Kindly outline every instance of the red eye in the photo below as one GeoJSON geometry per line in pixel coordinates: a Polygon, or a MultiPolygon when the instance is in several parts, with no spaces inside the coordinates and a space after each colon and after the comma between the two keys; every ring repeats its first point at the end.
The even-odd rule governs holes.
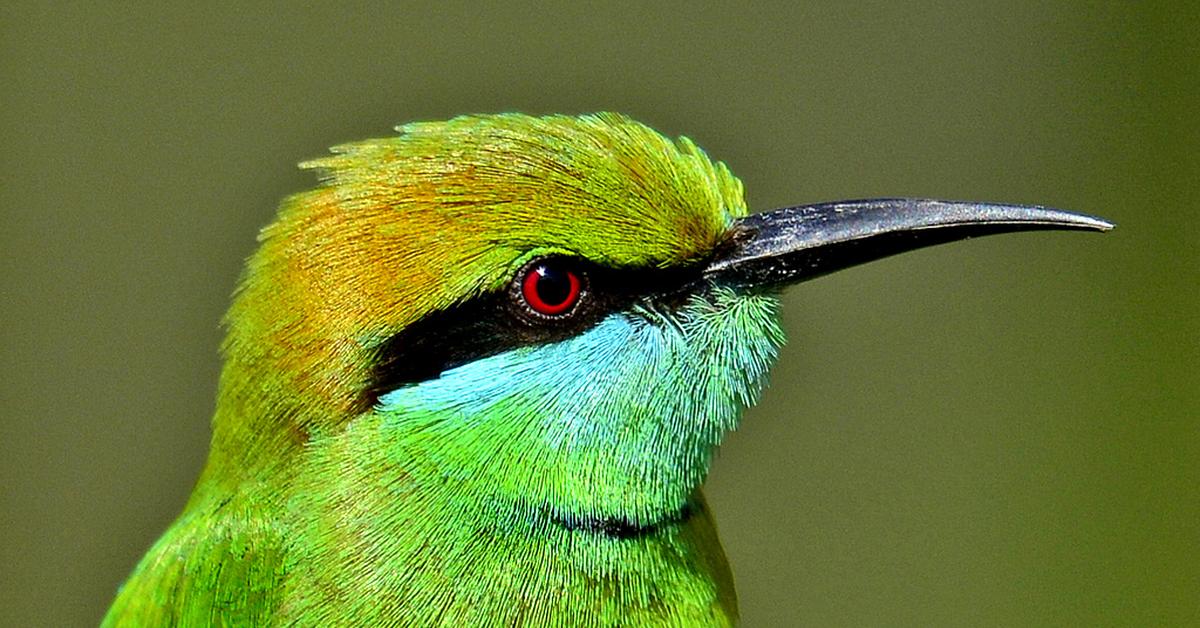
{"type": "Polygon", "coordinates": [[[562,264],[544,260],[529,267],[525,276],[521,281],[521,293],[524,300],[534,312],[548,316],[558,316],[568,313],[578,301],[582,290],[582,283],[579,275],[562,264]]]}

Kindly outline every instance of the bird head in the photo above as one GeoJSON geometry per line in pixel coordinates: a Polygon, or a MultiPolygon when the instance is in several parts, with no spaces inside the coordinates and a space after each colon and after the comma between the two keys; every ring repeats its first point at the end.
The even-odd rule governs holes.
{"type": "Polygon", "coordinates": [[[565,526],[632,531],[679,518],[689,510],[716,446],[758,395],[783,339],[778,320],[778,290],[785,285],[900,251],[981,234],[1036,228],[1104,229],[1103,221],[1043,208],[896,199],[823,204],[747,216],[741,182],[687,139],[671,140],[626,117],[612,114],[536,117],[504,113],[401,126],[398,136],[339,146],[331,156],[305,164],[319,172],[323,185],[285,201],[275,222],[264,230],[227,319],[226,355],[209,474],[230,479],[252,473],[287,473],[288,461],[313,440],[334,438],[357,420],[373,420],[409,455],[466,491],[517,512],[539,512],[565,526]]]}

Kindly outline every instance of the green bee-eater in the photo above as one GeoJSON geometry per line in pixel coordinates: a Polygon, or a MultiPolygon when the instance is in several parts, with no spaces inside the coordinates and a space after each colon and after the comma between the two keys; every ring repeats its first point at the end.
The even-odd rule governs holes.
{"type": "Polygon", "coordinates": [[[228,330],[209,460],[184,511],[136,567],[104,620],[111,625],[363,625],[704,626],[733,624],[738,613],[732,579],[700,490],[715,447],[757,396],[783,339],[778,320],[778,291],[785,285],[898,252],[977,235],[1031,229],[1109,229],[1100,219],[1039,207],[901,199],[826,203],[748,216],[740,181],[684,137],[674,141],[616,114],[534,117],[507,113],[401,126],[398,136],[339,146],[331,156],[304,164],[320,173],[322,186],[286,199],[245,270],[225,322],[228,330]]]}

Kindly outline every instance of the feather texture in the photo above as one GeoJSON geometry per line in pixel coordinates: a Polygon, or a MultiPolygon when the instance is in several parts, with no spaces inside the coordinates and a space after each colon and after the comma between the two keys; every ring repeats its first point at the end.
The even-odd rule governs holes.
{"type": "Polygon", "coordinates": [[[108,624],[495,625],[723,625],[737,617],[731,578],[699,490],[715,447],[757,395],[781,341],[775,295],[697,282],[669,303],[646,295],[552,340],[522,344],[386,392],[363,406],[364,393],[387,341],[427,317],[507,290],[529,260],[550,255],[580,259],[614,271],[689,269],[711,256],[746,210],[740,182],[687,139],[671,140],[619,114],[534,117],[506,114],[403,125],[398,136],[338,146],[330,156],[303,164],[319,173],[322,186],[285,200],[242,277],[230,312],[210,459],[185,511],[137,567],[105,619],[108,624]]]}

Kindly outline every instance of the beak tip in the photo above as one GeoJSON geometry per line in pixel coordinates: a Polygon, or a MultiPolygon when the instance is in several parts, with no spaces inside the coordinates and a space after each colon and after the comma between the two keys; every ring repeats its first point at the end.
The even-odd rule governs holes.
{"type": "Polygon", "coordinates": [[[1093,215],[1071,212],[1049,208],[1037,208],[1055,214],[1054,218],[1049,224],[1062,227],[1101,232],[1107,232],[1116,227],[1115,223],[1093,215]]]}

